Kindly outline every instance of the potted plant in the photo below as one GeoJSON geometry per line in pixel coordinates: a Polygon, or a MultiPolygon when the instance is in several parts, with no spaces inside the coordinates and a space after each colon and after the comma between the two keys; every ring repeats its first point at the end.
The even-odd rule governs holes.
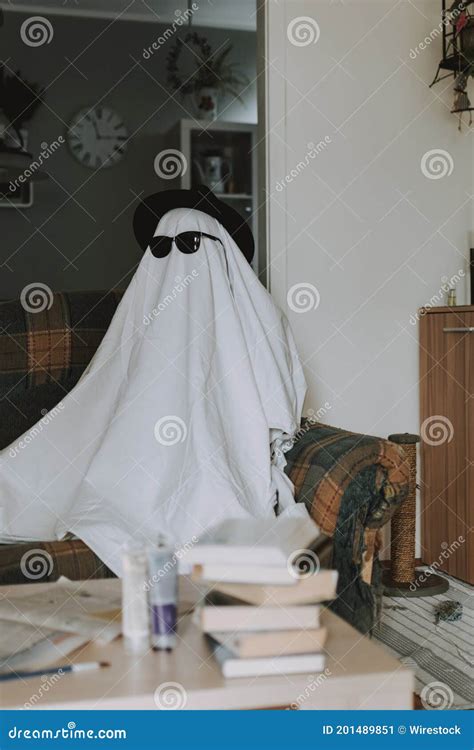
{"type": "Polygon", "coordinates": [[[230,94],[241,101],[240,95],[242,88],[248,84],[248,78],[238,70],[238,65],[229,61],[229,56],[234,46],[227,42],[221,49],[214,52],[206,38],[190,31],[183,40],[178,38],[169,53],[167,58],[168,84],[173,91],[177,91],[182,95],[193,95],[198,116],[207,119],[215,119],[217,115],[218,103],[218,97],[223,94],[230,94]],[[180,71],[179,62],[185,48],[192,52],[194,67],[191,71],[184,74],[180,71]]]}

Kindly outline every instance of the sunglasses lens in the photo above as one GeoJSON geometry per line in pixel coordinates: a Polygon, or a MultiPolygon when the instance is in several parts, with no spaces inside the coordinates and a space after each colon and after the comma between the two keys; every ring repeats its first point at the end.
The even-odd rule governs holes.
{"type": "Polygon", "coordinates": [[[196,253],[200,246],[200,234],[195,232],[184,232],[176,236],[175,240],[178,248],[182,253],[189,254],[196,253]]]}
{"type": "Polygon", "coordinates": [[[170,253],[172,245],[173,239],[172,237],[162,236],[153,237],[150,243],[150,249],[153,256],[157,258],[161,258],[165,257],[170,253]]]}

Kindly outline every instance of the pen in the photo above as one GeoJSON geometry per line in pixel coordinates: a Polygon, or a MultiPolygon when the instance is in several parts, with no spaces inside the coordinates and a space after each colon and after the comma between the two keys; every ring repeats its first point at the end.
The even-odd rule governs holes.
{"type": "Polygon", "coordinates": [[[0,674],[0,682],[18,679],[25,679],[33,677],[43,676],[56,674],[61,675],[66,673],[88,671],[110,666],[109,662],[83,662],[85,663],[72,664],[40,670],[30,671],[14,671],[7,673],[0,674]]]}

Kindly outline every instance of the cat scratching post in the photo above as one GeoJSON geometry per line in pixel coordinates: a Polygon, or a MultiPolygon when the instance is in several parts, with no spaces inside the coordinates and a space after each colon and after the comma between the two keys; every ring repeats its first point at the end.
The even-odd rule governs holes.
{"type": "Polygon", "coordinates": [[[402,446],[409,463],[409,487],[407,496],[392,517],[391,526],[391,568],[383,573],[384,595],[391,596],[415,597],[420,596],[432,596],[445,592],[449,586],[447,580],[437,575],[431,568],[423,569],[416,569],[415,564],[416,507],[417,447],[419,436],[407,433],[389,435],[389,440],[402,446]]]}

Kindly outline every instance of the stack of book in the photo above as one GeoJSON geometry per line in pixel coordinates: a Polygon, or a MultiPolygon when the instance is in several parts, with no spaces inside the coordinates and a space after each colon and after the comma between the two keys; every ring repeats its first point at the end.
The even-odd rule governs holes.
{"type": "Polygon", "coordinates": [[[204,633],[225,677],[242,677],[262,675],[319,672],[325,669],[324,645],[328,634],[320,621],[321,603],[332,599],[336,596],[337,571],[320,568],[330,554],[330,542],[310,519],[280,519],[270,526],[253,521],[227,521],[206,535],[186,559],[193,564],[193,579],[206,583],[208,592],[203,605],[196,613],[196,620],[204,633]]]}

